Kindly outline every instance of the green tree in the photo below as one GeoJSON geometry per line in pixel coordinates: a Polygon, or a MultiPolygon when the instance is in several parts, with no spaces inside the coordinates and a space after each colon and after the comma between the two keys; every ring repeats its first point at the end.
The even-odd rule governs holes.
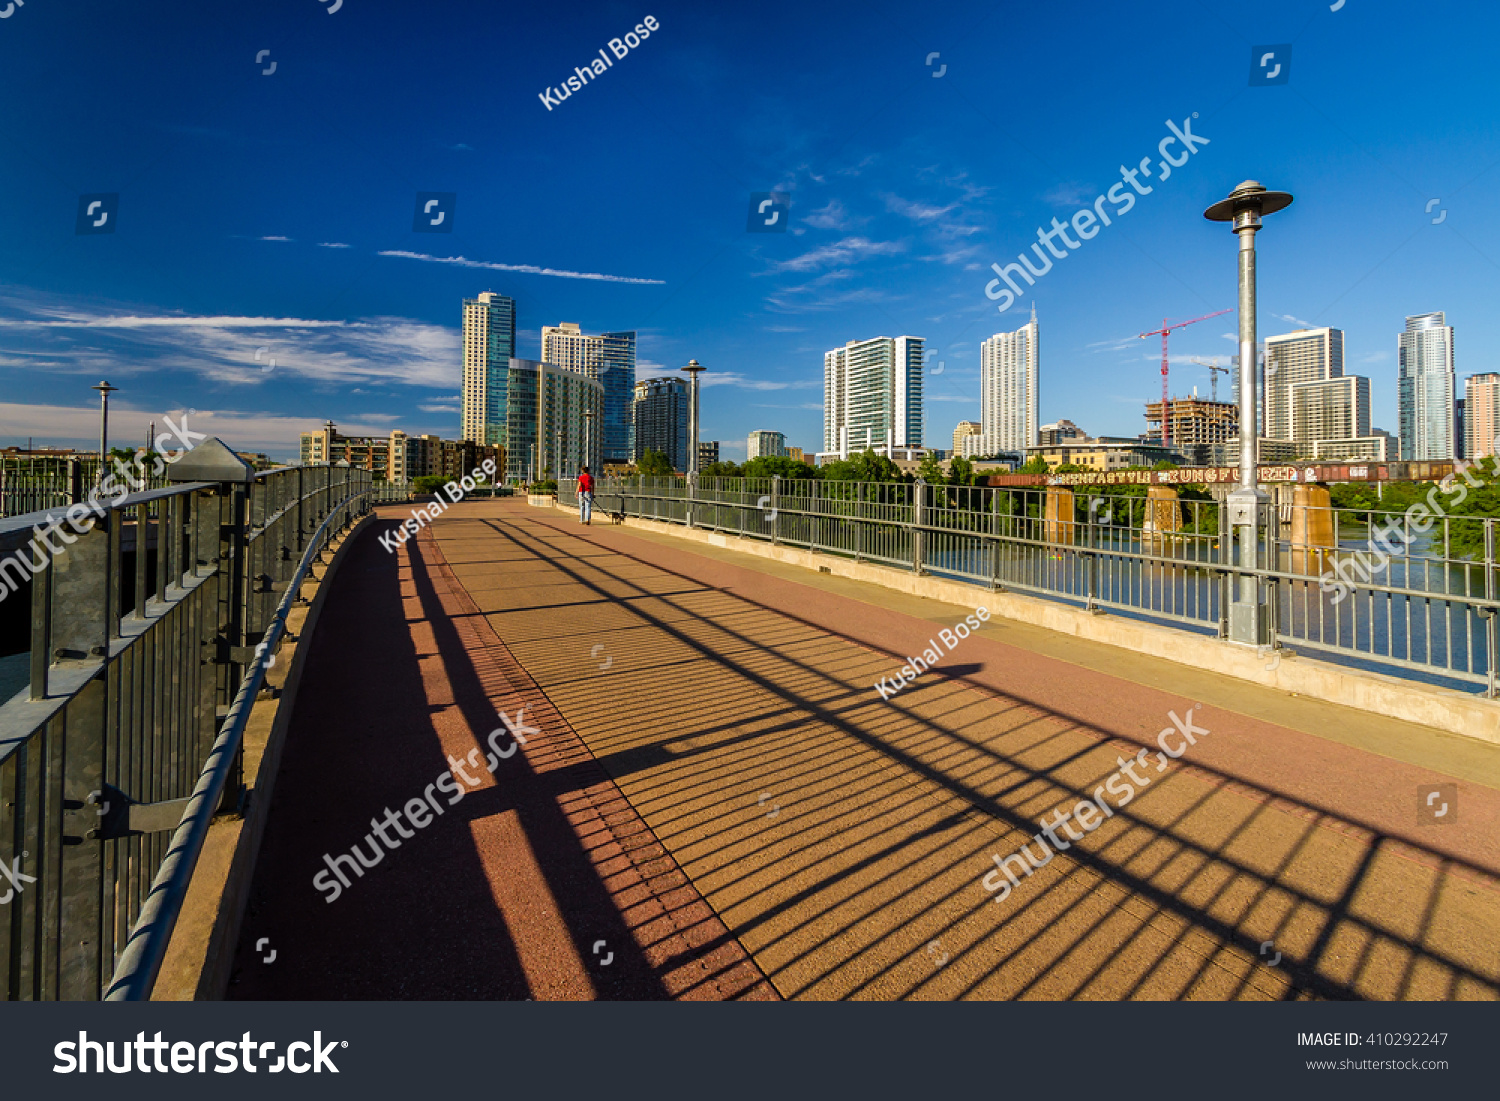
{"type": "Polygon", "coordinates": [[[749,478],[769,478],[775,475],[788,479],[820,479],[823,475],[818,469],[805,463],[782,456],[762,456],[748,461],[743,468],[743,476],[749,478]]]}
{"type": "Polygon", "coordinates": [[[729,461],[717,461],[701,468],[699,472],[701,477],[712,478],[735,478],[745,476],[738,465],[729,461]]]}
{"type": "Polygon", "coordinates": [[[1028,460],[1018,469],[1017,473],[1033,475],[1046,475],[1049,471],[1049,464],[1039,455],[1028,460]]]}
{"type": "Polygon", "coordinates": [[[943,484],[947,480],[939,461],[929,452],[922,460],[917,469],[917,476],[929,485],[943,484]]]}
{"type": "Polygon", "coordinates": [[[641,457],[637,464],[639,474],[643,476],[655,477],[672,476],[675,471],[670,461],[663,451],[655,449],[647,449],[641,457]]]}
{"type": "Polygon", "coordinates": [[[962,457],[956,456],[949,461],[949,470],[948,481],[950,485],[970,485],[974,483],[975,474],[972,462],[962,457]]]}
{"type": "Polygon", "coordinates": [[[424,475],[416,478],[413,483],[414,491],[419,494],[433,494],[438,492],[445,483],[444,477],[439,475],[424,475]]]}
{"type": "Polygon", "coordinates": [[[873,482],[894,482],[905,481],[906,477],[895,463],[883,456],[877,455],[871,448],[844,461],[831,463],[822,468],[825,479],[834,480],[873,482]]]}

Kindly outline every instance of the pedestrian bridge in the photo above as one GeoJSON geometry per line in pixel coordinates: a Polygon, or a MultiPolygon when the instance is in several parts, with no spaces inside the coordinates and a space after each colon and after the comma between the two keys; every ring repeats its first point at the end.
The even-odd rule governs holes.
{"type": "MultiPolygon", "coordinates": [[[[1290,691],[1179,652],[1176,661],[1047,619],[1051,609],[1209,650],[1225,644],[1190,632],[808,548],[754,547],[727,532],[643,519],[580,526],[574,513],[506,498],[457,504],[393,551],[380,542],[411,506],[345,509],[305,579],[291,576],[286,634],[243,734],[243,795],[205,831],[163,958],[131,996],[231,998],[1494,999],[1500,992],[1500,750],[1483,732],[1380,714],[1391,677],[1330,665],[1339,677],[1370,680],[1358,707],[1290,691]],[[1132,799],[1116,794],[1128,767],[1132,799]]],[[[25,983],[59,964],[42,954],[28,973],[7,972],[9,997],[89,996],[25,983]]],[[[97,991],[114,991],[109,968],[149,931],[118,920],[114,954],[101,953],[97,991]]],[[[1411,686],[1460,716],[1495,703],[1445,687],[1411,686]]],[[[36,935],[39,910],[0,908],[9,937],[36,935]]],[[[44,883],[16,897],[68,898],[69,881],[44,864],[44,883]]],[[[1273,681],[1295,666],[1321,676],[1323,663],[1298,655],[1264,672],[1273,681]]],[[[0,856],[11,862],[12,817],[0,823],[0,856]]],[[[133,840],[93,840],[106,861],[133,840]]],[[[357,498],[320,487],[332,505],[357,498]]]]}

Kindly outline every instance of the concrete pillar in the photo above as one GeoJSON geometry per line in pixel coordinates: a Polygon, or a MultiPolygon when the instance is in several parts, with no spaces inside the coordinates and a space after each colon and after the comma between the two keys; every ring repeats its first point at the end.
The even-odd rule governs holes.
{"type": "Polygon", "coordinates": [[[1045,541],[1054,543],[1071,544],[1075,542],[1075,517],[1074,494],[1071,489],[1056,486],[1045,489],[1043,536],[1045,541]]]}
{"type": "Polygon", "coordinates": [[[1153,485],[1148,487],[1142,531],[1143,541],[1165,543],[1171,534],[1180,531],[1182,523],[1178,492],[1174,487],[1165,485],[1153,485]]]}
{"type": "Polygon", "coordinates": [[[1296,485],[1293,491],[1290,537],[1290,571],[1305,574],[1321,574],[1325,569],[1331,553],[1337,546],[1337,534],[1330,494],[1325,487],[1314,485],[1296,485]]]}

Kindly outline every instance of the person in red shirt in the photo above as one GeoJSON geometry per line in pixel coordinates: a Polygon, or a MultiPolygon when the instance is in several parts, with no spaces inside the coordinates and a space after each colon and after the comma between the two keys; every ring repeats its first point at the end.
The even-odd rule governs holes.
{"type": "Polygon", "coordinates": [[[591,512],[594,489],[594,480],[590,473],[589,468],[584,466],[580,474],[577,484],[580,513],[580,522],[586,525],[591,524],[591,512]]]}

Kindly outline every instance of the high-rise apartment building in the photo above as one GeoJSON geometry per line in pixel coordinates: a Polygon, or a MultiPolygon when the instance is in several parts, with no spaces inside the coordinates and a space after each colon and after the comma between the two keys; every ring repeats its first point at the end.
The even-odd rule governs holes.
{"type": "Polygon", "coordinates": [[[1038,444],[1039,364],[1039,329],[1033,305],[1031,320],[1015,332],[995,334],[981,344],[980,376],[981,386],[981,420],[985,453],[992,454],[1001,451],[1023,451],[1038,444]]]}
{"type": "Polygon", "coordinates": [[[784,433],[768,430],[757,430],[750,433],[747,439],[747,461],[760,457],[781,457],[786,455],[785,438],[784,433]]]}
{"type": "Polygon", "coordinates": [[[1038,444],[1045,446],[1067,443],[1071,440],[1080,440],[1088,438],[1087,433],[1070,420],[1063,419],[1057,422],[1040,426],[1038,430],[1038,444]]]}
{"type": "Polygon", "coordinates": [[[542,328],[541,360],[581,374],[602,383],[604,397],[600,450],[605,463],[626,463],[631,461],[632,406],[636,361],[636,335],[635,331],[609,332],[597,335],[583,333],[577,323],[564,322],[542,328]]]}
{"type": "Polygon", "coordinates": [[[720,462],[720,443],[716,441],[700,441],[698,445],[698,467],[700,471],[709,465],[720,462]]]}
{"type": "Polygon", "coordinates": [[[808,460],[804,449],[791,445],[785,447],[784,451],[785,457],[794,462],[807,462],[808,460]]]}
{"type": "Polygon", "coordinates": [[[894,338],[881,337],[851,342],[825,353],[824,455],[842,459],[868,448],[885,453],[894,448],[921,447],[923,425],[923,391],[922,386],[923,338],[906,336],[894,338]]]}
{"type": "Polygon", "coordinates": [[[1470,462],[1498,453],[1497,440],[1500,436],[1500,373],[1489,372],[1470,376],[1465,383],[1465,453],[1463,457],[1470,462]]]}
{"type": "Polygon", "coordinates": [[[484,292],[475,299],[463,299],[463,383],[461,439],[492,446],[505,446],[506,404],[510,360],[515,354],[516,312],[514,299],[491,292],[484,292]]]}
{"type": "Polygon", "coordinates": [[[589,465],[595,472],[600,471],[598,421],[603,408],[602,383],[585,375],[544,362],[514,358],[509,361],[507,396],[508,478],[576,477],[582,465],[589,465]],[[595,416],[591,427],[588,421],[589,412],[595,416]]]}
{"type": "Polygon", "coordinates": [[[1370,380],[1361,376],[1340,376],[1318,381],[1299,382],[1290,387],[1290,399],[1292,438],[1298,445],[1300,454],[1310,457],[1320,442],[1365,438],[1370,436],[1370,380]]]}
{"type": "Polygon", "coordinates": [[[970,437],[977,437],[982,435],[982,427],[980,422],[966,421],[960,421],[954,429],[952,440],[953,444],[952,452],[956,455],[963,455],[963,441],[970,437]]]}
{"type": "Polygon", "coordinates": [[[1446,324],[1445,313],[1439,312],[1406,317],[1406,328],[1398,337],[1398,404],[1401,459],[1411,461],[1452,459],[1455,455],[1455,361],[1453,328],[1446,324]]]}
{"type": "Polygon", "coordinates": [[[1312,439],[1298,439],[1295,434],[1292,407],[1292,388],[1300,383],[1321,382],[1344,375],[1344,335],[1341,329],[1322,327],[1301,330],[1267,337],[1264,343],[1263,390],[1264,396],[1264,418],[1260,435],[1275,440],[1290,440],[1310,449],[1312,439]]]}
{"type": "Polygon", "coordinates": [[[632,407],[634,449],[631,462],[639,462],[647,450],[658,450],[666,455],[674,470],[685,472],[688,468],[688,428],[690,399],[686,382],[679,378],[667,377],[639,381],[634,385],[632,407]]]}

